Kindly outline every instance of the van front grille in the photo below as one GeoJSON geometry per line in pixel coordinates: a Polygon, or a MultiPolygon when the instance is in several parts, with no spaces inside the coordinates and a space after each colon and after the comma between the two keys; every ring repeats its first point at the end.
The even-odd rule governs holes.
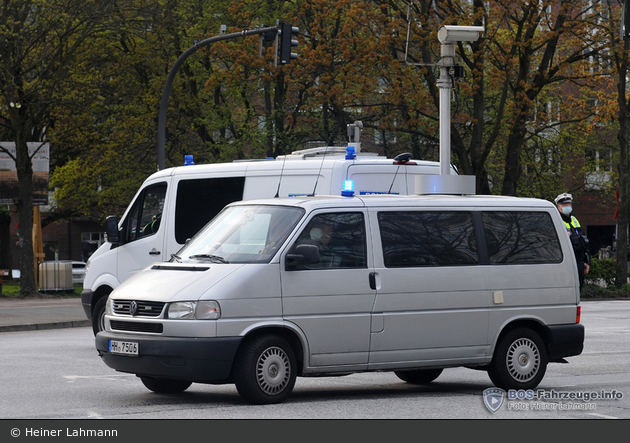
{"type": "Polygon", "coordinates": [[[113,312],[118,315],[128,315],[152,317],[159,317],[161,314],[164,307],[165,303],[161,302],[143,301],[121,300],[114,300],[112,304],[113,312]]]}
{"type": "Polygon", "coordinates": [[[134,322],[115,320],[111,320],[110,325],[112,330],[121,331],[137,332],[156,333],[163,333],[163,325],[160,323],[156,323],[134,322]]]}

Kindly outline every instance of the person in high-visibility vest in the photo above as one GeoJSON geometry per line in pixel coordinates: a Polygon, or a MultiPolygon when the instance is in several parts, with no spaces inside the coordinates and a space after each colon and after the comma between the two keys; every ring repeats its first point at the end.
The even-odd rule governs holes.
{"type": "Polygon", "coordinates": [[[560,213],[570,239],[574,251],[577,264],[579,278],[580,290],[582,289],[584,282],[585,274],[588,274],[590,267],[590,262],[589,241],[584,231],[576,217],[572,215],[572,194],[564,193],[557,196],[555,200],[556,205],[560,213]]]}

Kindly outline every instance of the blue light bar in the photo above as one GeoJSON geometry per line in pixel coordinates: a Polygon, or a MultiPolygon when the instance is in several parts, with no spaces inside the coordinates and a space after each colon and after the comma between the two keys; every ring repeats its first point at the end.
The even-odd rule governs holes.
{"type": "Polygon", "coordinates": [[[354,184],[352,180],[344,180],[341,194],[342,196],[351,197],[354,195],[354,184]]]}

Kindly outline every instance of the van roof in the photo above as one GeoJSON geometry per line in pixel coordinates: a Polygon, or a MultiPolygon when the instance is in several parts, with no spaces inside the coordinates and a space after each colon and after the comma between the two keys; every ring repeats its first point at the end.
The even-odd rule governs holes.
{"type": "MultiPolygon", "coordinates": [[[[346,160],[345,155],[335,152],[325,155],[303,153],[303,151],[297,151],[289,155],[268,159],[237,160],[232,162],[204,164],[172,167],[154,173],[146,180],[169,176],[182,175],[228,174],[244,176],[249,171],[269,171],[282,169],[286,172],[292,170],[301,170],[315,168],[332,169],[334,165],[346,163],[356,165],[394,165],[394,160],[380,155],[369,153],[360,153],[354,160],[346,160]]],[[[440,167],[439,162],[412,159],[408,161],[416,164],[409,167],[428,167],[438,172],[440,167]]]]}
{"type": "Polygon", "coordinates": [[[550,201],[540,199],[506,196],[484,195],[397,195],[390,195],[370,195],[350,197],[334,196],[288,197],[251,200],[231,203],[235,205],[268,204],[273,205],[285,205],[303,207],[310,210],[319,207],[377,207],[392,206],[415,207],[429,206],[436,207],[487,207],[498,208],[502,207],[511,208],[525,208],[556,209],[550,201]]]}

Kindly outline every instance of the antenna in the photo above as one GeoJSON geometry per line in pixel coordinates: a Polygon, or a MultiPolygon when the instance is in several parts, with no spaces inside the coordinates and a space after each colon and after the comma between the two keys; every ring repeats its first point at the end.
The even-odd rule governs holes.
{"type": "MultiPolygon", "coordinates": [[[[404,61],[407,65],[414,66],[435,66],[435,64],[429,63],[419,63],[409,62],[408,60],[409,46],[411,30],[411,22],[412,24],[411,15],[411,11],[414,0],[412,0],[408,3],[407,10],[407,14],[406,18],[408,23],[407,30],[405,46],[405,52],[404,61]]],[[[422,25],[420,22],[420,28],[422,25]]]]}
{"type": "Polygon", "coordinates": [[[286,154],[283,159],[283,165],[282,163],[281,173],[279,179],[276,195],[275,194],[274,198],[278,198],[279,196],[279,192],[282,179],[283,175],[283,172],[286,160],[286,154]]]}
{"type": "Polygon", "coordinates": [[[317,176],[314,188],[312,194],[308,195],[310,197],[315,196],[315,192],[317,187],[319,178],[320,176],[324,161],[326,155],[328,150],[328,147],[326,147],[324,151],[324,155],[322,157],[322,161],[321,161],[319,170],[317,176]]]}
{"type": "Polygon", "coordinates": [[[401,165],[406,165],[411,157],[412,157],[412,153],[405,153],[397,155],[394,159],[394,164],[397,164],[398,166],[395,173],[387,194],[391,194],[391,191],[401,165]]]}

